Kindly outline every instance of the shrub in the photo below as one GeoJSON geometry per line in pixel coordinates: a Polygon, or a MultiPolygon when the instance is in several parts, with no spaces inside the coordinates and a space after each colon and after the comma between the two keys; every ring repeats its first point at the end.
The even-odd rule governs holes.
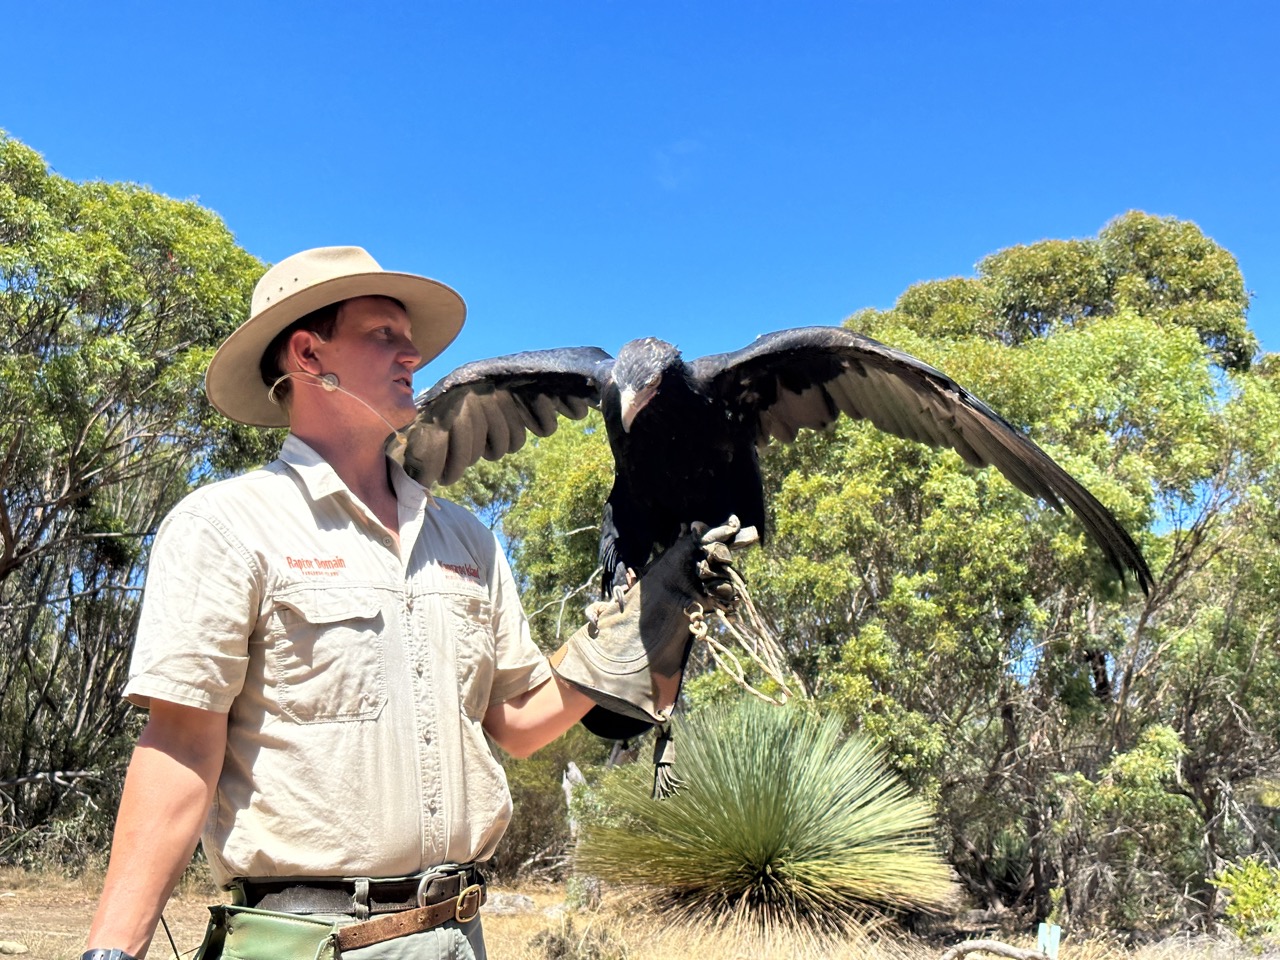
{"type": "Polygon", "coordinates": [[[1274,937],[1280,935],[1280,869],[1265,864],[1256,858],[1250,857],[1224,868],[1213,881],[1214,885],[1227,890],[1230,896],[1225,912],[1228,926],[1242,939],[1258,937],[1274,937]]]}
{"type": "Polygon", "coordinates": [[[589,769],[592,764],[604,762],[608,758],[609,744],[593,736],[580,726],[575,726],[568,734],[526,759],[519,760],[500,753],[513,799],[513,818],[485,872],[492,878],[504,882],[535,879],[558,880],[563,878],[570,839],[567,807],[562,787],[562,777],[570,759],[589,769]]]}
{"type": "Polygon", "coordinates": [[[802,703],[777,709],[749,699],[732,705],[709,707],[678,724],[680,793],[664,802],[649,799],[652,770],[646,763],[609,772],[595,792],[595,810],[582,826],[577,869],[623,885],[647,888],[654,897],[693,920],[829,930],[845,927],[871,909],[926,909],[942,907],[953,893],[950,872],[927,838],[931,818],[925,806],[911,796],[862,737],[845,738],[838,718],[822,719],[802,703]]]}

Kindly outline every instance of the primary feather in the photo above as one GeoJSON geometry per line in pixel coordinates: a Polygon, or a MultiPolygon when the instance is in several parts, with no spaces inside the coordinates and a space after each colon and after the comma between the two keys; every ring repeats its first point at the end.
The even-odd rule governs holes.
{"type": "Polygon", "coordinates": [[[909,355],[841,327],[806,327],[767,334],[741,350],[684,362],[675,346],[652,337],[630,341],[614,359],[594,346],[529,352],[462,365],[418,398],[418,415],[408,434],[405,465],[424,485],[454,483],[480,457],[496,459],[523,446],[527,431],[544,437],[555,430],[559,416],[580,419],[590,406],[601,409],[615,463],[615,483],[604,508],[600,549],[606,592],[626,585],[627,569],[640,570],[655,550],[674,542],[682,523],[698,520],[717,525],[732,514],[765,533],[765,504],[757,450],[771,439],[791,443],[802,428],[825,428],[841,415],[867,420],[884,432],[955,451],[973,467],[994,466],[1020,490],[1059,509],[1070,507],[1117,573],[1132,572],[1145,592],[1152,586],[1152,575],[1138,547],[1109,510],[1032,441],[945,374],[909,355]]]}

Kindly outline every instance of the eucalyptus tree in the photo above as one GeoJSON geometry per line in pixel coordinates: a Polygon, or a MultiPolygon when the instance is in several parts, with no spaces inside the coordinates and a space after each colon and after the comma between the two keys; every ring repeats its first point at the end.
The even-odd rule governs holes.
{"type": "Polygon", "coordinates": [[[195,484],[268,457],[267,435],[219,419],[204,399],[201,374],[213,347],[242,320],[261,263],[240,248],[219,217],[192,202],[176,201],[134,184],[70,181],[54,173],[35,151],[0,132],[0,410],[0,720],[0,855],[13,855],[20,840],[76,799],[91,803],[109,789],[113,769],[126,748],[128,712],[119,699],[150,536],[165,512],[195,484]]]}
{"type": "MultiPolygon", "coordinates": [[[[1212,873],[1245,848],[1270,844],[1274,820],[1260,800],[1280,761],[1280,728],[1266,690],[1274,688],[1274,577],[1280,521],[1274,489],[1280,434],[1274,361],[1261,358],[1247,322],[1248,295],[1234,258],[1192,223],[1132,211],[1105,225],[1096,237],[1011,247],[980,260],[975,276],[921,283],[905,291],[892,310],[857,312],[848,324],[940,367],[1030,434],[1107,505],[1139,539],[1158,577],[1149,597],[1114,581],[1072,520],[1029,501],[992,471],[972,472],[957,458],[847,422],[765,453],[773,543],[746,562],[756,599],[775,621],[807,693],[882,744],[901,775],[936,803],[948,855],[973,897],[990,906],[1121,922],[1212,912],[1212,873]]],[[[591,421],[541,441],[507,522],[529,588],[546,609],[591,579],[595,525],[610,473],[607,450],[591,421]]],[[[689,684],[696,700],[725,692],[723,679],[705,675],[689,684]]]]}

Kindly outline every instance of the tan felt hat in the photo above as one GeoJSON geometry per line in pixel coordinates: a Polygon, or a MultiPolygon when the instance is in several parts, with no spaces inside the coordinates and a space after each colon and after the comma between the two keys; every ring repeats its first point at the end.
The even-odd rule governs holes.
{"type": "Polygon", "coordinates": [[[205,376],[206,393],[214,407],[233,420],[256,426],[287,426],[288,420],[286,409],[270,400],[260,372],[261,357],[273,339],[291,323],[322,307],[351,298],[366,296],[387,296],[402,302],[411,323],[411,340],[423,356],[419,367],[437,356],[453,341],[463,325],[466,309],[463,300],[451,287],[426,277],[384,270],[363,248],[350,246],[313,248],[291,256],[272,266],[254,287],[250,317],[223,342],[211,360],[205,376]]]}

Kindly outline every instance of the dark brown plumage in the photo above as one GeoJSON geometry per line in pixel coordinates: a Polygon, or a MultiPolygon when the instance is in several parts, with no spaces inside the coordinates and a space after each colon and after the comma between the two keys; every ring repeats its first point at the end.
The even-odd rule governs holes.
{"type": "Polygon", "coordinates": [[[493,460],[521,447],[529,431],[544,437],[556,429],[558,417],[584,418],[590,406],[601,409],[615,462],[615,484],[604,508],[600,549],[606,591],[626,585],[626,569],[640,570],[656,548],[671,544],[683,523],[698,520],[717,525],[733,514],[764,532],[765,503],[756,449],[772,439],[791,443],[801,428],[825,428],[842,414],[867,421],[896,436],[953,449],[973,467],[993,466],[1022,491],[1059,509],[1068,505],[1118,574],[1131,572],[1146,592],[1153,577],[1138,547],[1109,510],[1020,431],[947,376],[912,356],[841,327],[806,327],[767,334],[741,350],[684,362],[674,346],[651,337],[625,343],[616,360],[596,347],[536,351],[465,364],[418,398],[419,415],[409,431],[405,464],[422,483],[453,483],[480,456],[493,460]]]}

